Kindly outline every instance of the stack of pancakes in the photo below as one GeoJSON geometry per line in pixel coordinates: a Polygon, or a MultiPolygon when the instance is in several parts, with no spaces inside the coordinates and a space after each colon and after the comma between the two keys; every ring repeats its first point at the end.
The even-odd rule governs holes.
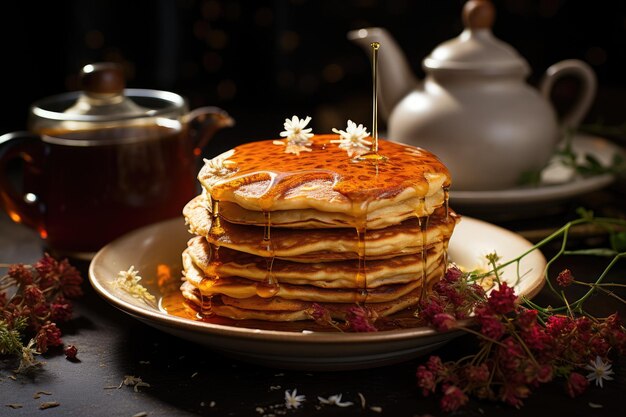
{"type": "Polygon", "coordinates": [[[447,198],[450,176],[444,165],[433,154],[421,149],[380,139],[378,152],[384,159],[361,160],[350,158],[344,149],[331,142],[338,135],[317,135],[310,139],[312,143],[310,152],[288,153],[274,141],[251,142],[237,147],[205,163],[198,176],[204,191],[188,203],[183,212],[190,231],[194,235],[183,254],[184,275],[181,290],[188,304],[204,316],[212,314],[238,319],[257,319],[277,321],[311,320],[313,308],[325,307],[333,318],[344,318],[347,311],[356,304],[366,306],[374,315],[385,316],[417,304],[424,290],[443,275],[447,261],[446,248],[458,218],[448,207],[447,198]]]}

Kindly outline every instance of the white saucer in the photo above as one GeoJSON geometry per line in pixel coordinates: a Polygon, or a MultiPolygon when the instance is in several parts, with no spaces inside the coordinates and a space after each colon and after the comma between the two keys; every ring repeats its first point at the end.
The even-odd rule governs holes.
{"type": "MultiPolygon", "coordinates": [[[[175,278],[181,276],[181,255],[190,236],[182,219],[174,219],[143,228],[119,238],[99,251],[90,263],[89,276],[91,284],[100,295],[117,308],[149,325],[171,334],[206,346],[238,359],[273,367],[313,370],[334,370],[368,368],[395,363],[426,354],[461,334],[461,330],[439,333],[428,327],[408,328],[368,333],[307,332],[306,322],[296,331],[259,329],[252,326],[238,327],[192,320],[168,314],[164,309],[135,298],[113,284],[118,274],[133,265],[143,278],[141,282],[156,298],[161,297],[156,278],[158,266],[169,265],[175,278]]],[[[485,265],[485,255],[495,251],[502,257],[502,262],[514,258],[530,249],[532,244],[513,232],[479,220],[463,217],[455,230],[449,245],[449,258],[458,264],[471,268],[485,265]]],[[[531,298],[541,289],[546,261],[540,251],[533,251],[518,264],[521,278],[517,279],[517,271],[514,263],[502,271],[502,278],[515,286],[517,294],[531,298]]]]}
{"type": "MultiPolygon", "coordinates": [[[[557,163],[553,162],[542,173],[540,185],[533,187],[522,187],[509,189],[488,191],[466,191],[450,189],[450,203],[458,212],[460,208],[487,208],[491,211],[495,206],[507,206],[511,209],[516,210],[529,205],[536,205],[548,203],[557,203],[605,187],[615,180],[615,176],[611,174],[603,174],[587,177],[583,177],[557,163]]],[[[609,166],[615,154],[624,155],[624,151],[618,146],[603,138],[584,134],[577,134],[572,141],[572,149],[583,160],[585,153],[593,156],[605,166],[609,166]]]]}

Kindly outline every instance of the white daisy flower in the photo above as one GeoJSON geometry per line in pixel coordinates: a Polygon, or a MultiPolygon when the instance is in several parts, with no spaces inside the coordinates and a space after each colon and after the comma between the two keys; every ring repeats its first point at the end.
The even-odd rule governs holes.
{"type": "Polygon", "coordinates": [[[295,144],[306,145],[310,144],[309,139],[314,136],[311,132],[313,128],[305,128],[311,120],[311,116],[308,116],[304,119],[300,119],[294,115],[291,120],[289,119],[285,119],[284,127],[285,131],[281,132],[280,135],[282,137],[286,137],[288,141],[295,143],[295,144]]]}
{"type": "Polygon", "coordinates": [[[305,128],[311,120],[311,116],[308,116],[304,119],[300,119],[295,115],[290,119],[285,119],[284,127],[284,131],[280,133],[280,137],[285,137],[286,141],[274,141],[274,145],[282,145],[286,146],[285,151],[287,153],[292,153],[298,155],[302,151],[310,152],[312,143],[309,139],[313,137],[312,128],[305,128]]]}
{"type": "Polygon", "coordinates": [[[142,299],[146,302],[151,303],[157,302],[155,296],[150,293],[147,288],[146,288],[139,283],[142,278],[137,270],[135,270],[133,265],[126,271],[120,271],[117,277],[113,283],[115,287],[120,288],[135,298],[142,299]]]}
{"type": "Polygon", "coordinates": [[[305,395],[297,395],[297,389],[293,389],[293,391],[286,390],[285,393],[285,405],[287,409],[296,409],[300,407],[301,403],[305,401],[306,398],[305,395]]]}
{"type": "Polygon", "coordinates": [[[234,172],[236,168],[236,162],[227,160],[234,154],[235,150],[232,149],[222,154],[217,156],[210,160],[205,158],[204,160],[205,164],[203,168],[203,174],[221,178],[226,177],[234,172]]]}
{"type": "Polygon", "coordinates": [[[603,387],[603,379],[608,381],[613,379],[610,375],[614,374],[613,370],[611,369],[612,365],[608,362],[604,362],[600,356],[596,356],[595,361],[591,361],[590,364],[585,366],[585,369],[591,371],[587,376],[587,378],[590,382],[595,380],[597,386],[603,387]]]}
{"type": "Polygon", "coordinates": [[[369,151],[372,144],[372,141],[364,139],[370,135],[362,124],[358,125],[350,120],[348,120],[347,127],[345,131],[334,128],[331,130],[335,133],[340,135],[340,139],[336,140],[331,140],[331,143],[335,143],[339,144],[339,147],[348,151],[348,157],[359,156],[369,151]]]}
{"type": "Polygon", "coordinates": [[[335,405],[339,407],[346,407],[351,406],[354,404],[351,402],[342,402],[342,394],[337,394],[331,396],[327,398],[317,397],[321,404],[330,405],[335,405]]]}

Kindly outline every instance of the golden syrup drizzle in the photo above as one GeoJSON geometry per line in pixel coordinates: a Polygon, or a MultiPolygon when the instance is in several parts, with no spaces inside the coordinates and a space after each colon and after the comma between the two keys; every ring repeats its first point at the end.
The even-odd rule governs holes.
{"type": "Polygon", "coordinates": [[[263,242],[267,245],[265,250],[272,250],[272,252],[274,248],[270,249],[272,245],[271,244],[271,212],[265,210],[264,215],[265,220],[264,231],[263,242]]]}
{"type": "Polygon", "coordinates": [[[372,86],[373,90],[372,97],[373,102],[372,105],[373,119],[372,124],[373,140],[373,148],[372,150],[374,154],[378,155],[378,129],[377,106],[378,102],[377,98],[378,90],[378,74],[377,70],[378,66],[378,51],[380,48],[380,42],[371,42],[372,54],[372,86]]]}
{"type": "Polygon", "coordinates": [[[378,125],[378,101],[377,97],[378,89],[378,74],[377,70],[378,66],[378,51],[380,48],[380,42],[372,42],[370,45],[372,49],[372,129],[372,149],[368,152],[354,159],[358,161],[370,161],[375,163],[387,160],[387,157],[379,154],[378,125]]]}
{"type": "Polygon", "coordinates": [[[445,215],[446,221],[449,220],[449,187],[443,187],[444,195],[445,215]]]}
{"type": "MultiPolygon", "coordinates": [[[[449,204],[449,187],[443,187],[444,193],[445,216],[446,221],[450,220],[449,219],[449,211],[450,213],[449,204]]],[[[444,275],[447,270],[448,266],[448,241],[444,241],[443,251],[443,255],[444,275]]]]}
{"type": "Polygon", "coordinates": [[[378,151],[378,51],[380,48],[380,43],[376,42],[372,42],[370,45],[372,48],[372,149],[368,152],[355,158],[358,161],[369,161],[374,163],[386,161],[387,157],[379,154],[378,151]]]}
{"type": "Polygon", "coordinates": [[[358,303],[362,303],[366,302],[368,294],[367,285],[366,258],[366,240],[365,242],[367,229],[366,220],[358,222],[362,224],[356,225],[357,240],[358,238],[357,249],[358,263],[355,278],[355,301],[358,303]]]}
{"type": "Polygon", "coordinates": [[[213,294],[208,295],[205,293],[211,293],[211,289],[219,279],[219,268],[221,264],[219,253],[220,245],[211,242],[219,242],[219,238],[225,233],[221,223],[219,200],[213,198],[211,206],[211,213],[212,217],[209,232],[211,239],[210,246],[210,258],[207,277],[202,280],[199,285],[201,304],[201,311],[198,313],[203,316],[209,316],[213,314],[211,307],[213,294]]]}
{"type": "Polygon", "coordinates": [[[265,258],[266,264],[266,275],[264,281],[256,284],[256,292],[259,297],[266,298],[270,298],[276,295],[280,289],[279,284],[275,278],[272,270],[275,256],[274,246],[271,237],[271,213],[268,211],[264,211],[265,223],[262,245],[264,250],[268,254],[265,258]]]}
{"type": "MultiPolygon", "coordinates": [[[[420,300],[425,296],[427,287],[427,249],[426,247],[427,239],[426,235],[428,227],[429,220],[429,216],[421,217],[416,211],[416,215],[420,229],[419,235],[420,233],[421,255],[421,264],[422,268],[421,279],[422,283],[420,296],[420,300]]],[[[418,206],[425,207],[425,199],[421,198],[418,206]]]]}
{"type": "Polygon", "coordinates": [[[217,238],[221,237],[225,232],[221,224],[221,218],[219,212],[220,211],[219,200],[213,198],[212,203],[212,220],[209,232],[210,236],[217,238]]]}
{"type": "Polygon", "coordinates": [[[366,258],[367,215],[368,213],[369,201],[367,201],[362,204],[353,204],[353,208],[352,210],[355,214],[355,221],[354,225],[357,237],[357,270],[355,274],[355,302],[359,303],[363,303],[367,302],[368,292],[366,258]]]}

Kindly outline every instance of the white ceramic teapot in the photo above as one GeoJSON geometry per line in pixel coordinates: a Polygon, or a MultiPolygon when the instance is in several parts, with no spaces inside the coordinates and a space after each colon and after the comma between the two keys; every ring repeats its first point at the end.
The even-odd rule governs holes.
{"type": "Polygon", "coordinates": [[[496,38],[491,30],[495,15],[493,3],[486,0],[469,0],[463,8],[464,31],[457,37],[438,46],[422,63],[427,77],[422,81],[417,80],[411,71],[404,55],[390,34],[384,28],[367,28],[348,32],[348,38],[369,51],[371,42],[380,42],[379,61],[380,105],[382,114],[387,117],[387,135],[389,139],[422,147],[436,154],[450,169],[453,181],[453,190],[494,190],[515,187],[525,173],[539,170],[546,165],[553,153],[564,129],[577,126],[588,110],[595,96],[597,83],[595,73],[586,63],[578,60],[565,60],[551,66],[546,72],[538,91],[524,81],[529,73],[529,65],[512,47],[496,38]],[[582,91],[569,112],[559,122],[549,99],[550,92],[556,80],[565,74],[580,77],[582,91]]]}

